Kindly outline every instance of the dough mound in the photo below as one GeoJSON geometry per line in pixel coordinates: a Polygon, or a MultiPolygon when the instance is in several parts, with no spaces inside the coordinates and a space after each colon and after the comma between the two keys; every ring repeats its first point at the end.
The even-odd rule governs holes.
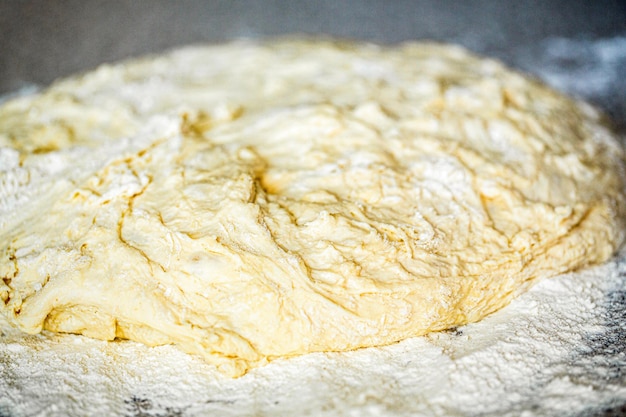
{"type": "Polygon", "coordinates": [[[622,148],[597,111],[491,61],[451,46],[412,43],[393,47],[323,41],[283,41],[259,43],[242,41],[222,45],[189,47],[164,55],[99,68],[91,73],[57,82],[43,92],[7,101],[0,110],[0,311],[12,325],[32,334],[45,330],[75,333],[106,340],[129,339],[152,345],[172,343],[215,364],[225,374],[236,376],[276,358],[320,351],[339,351],[384,344],[476,321],[506,305],[534,279],[559,274],[607,260],[621,243],[624,232],[624,173],[622,148]]]}

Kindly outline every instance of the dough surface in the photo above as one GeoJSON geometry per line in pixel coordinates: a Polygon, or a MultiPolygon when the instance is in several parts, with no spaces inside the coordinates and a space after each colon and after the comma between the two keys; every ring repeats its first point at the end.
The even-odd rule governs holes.
{"type": "Polygon", "coordinates": [[[81,334],[107,340],[124,337],[150,345],[174,343],[187,352],[201,355],[228,375],[236,376],[277,357],[389,344],[402,339],[477,321],[506,304],[537,278],[555,275],[607,260],[621,243],[624,232],[624,152],[597,111],[493,62],[452,46],[413,43],[392,47],[320,41],[278,41],[259,43],[241,41],[222,45],[190,47],[159,56],[102,67],[90,73],[57,82],[44,92],[7,101],[0,109],[0,311],[15,326],[30,334],[46,330],[81,334]]]}

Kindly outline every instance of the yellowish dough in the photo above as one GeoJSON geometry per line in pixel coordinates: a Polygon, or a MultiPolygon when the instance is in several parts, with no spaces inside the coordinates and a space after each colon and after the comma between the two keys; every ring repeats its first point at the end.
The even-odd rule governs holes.
{"type": "Polygon", "coordinates": [[[165,55],[103,67],[82,76],[60,81],[41,93],[7,101],[0,110],[0,310],[11,324],[31,334],[45,329],[105,339],[127,338],[151,345],[174,343],[186,352],[198,354],[232,377],[274,359],[318,351],[337,351],[380,345],[479,320],[505,305],[532,281],[607,260],[624,236],[624,154],[616,139],[592,107],[568,98],[493,61],[478,58],[457,47],[429,44],[408,44],[395,47],[313,41],[244,42],[185,48],[165,55]]]}

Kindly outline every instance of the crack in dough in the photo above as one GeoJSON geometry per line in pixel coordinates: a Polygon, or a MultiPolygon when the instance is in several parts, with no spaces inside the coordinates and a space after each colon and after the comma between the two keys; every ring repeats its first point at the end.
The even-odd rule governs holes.
{"type": "Polygon", "coordinates": [[[624,209],[623,149],[597,112],[584,103],[571,100],[496,63],[451,46],[412,43],[395,47],[306,41],[281,41],[262,43],[238,42],[220,46],[185,48],[163,56],[106,66],[83,76],[61,80],[42,93],[15,99],[0,107],[0,199],[0,309],[11,324],[29,333],[46,330],[77,333],[103,339],[125,338],[151,345],[174,343],[187,352],[201,355],[233,377],[278,357],[380,345],[476,321],[507,304],[536,278],[550,276],[607,260],[622,241],[624,209]]]}

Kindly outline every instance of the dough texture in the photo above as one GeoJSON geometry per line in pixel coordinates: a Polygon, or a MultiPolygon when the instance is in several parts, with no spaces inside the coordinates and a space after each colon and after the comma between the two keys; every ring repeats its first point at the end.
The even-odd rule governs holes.
{"type": "Polygon", "coordinates": [[[59,81],[43,92],[10,100],[0,107],[0,308],[11,324],[26,332],[70,332],[107,340],[130,339],[151,345],[172,343],[215,364],[223,372],[234,377],[278,357],[389,344],[402,339],[477,321],[508,303],[536,278],[556,275],[609,259],[624,238],[624,152],[598,112],[587,104],[572,100],[491,60],[476,57],[458,47],[411,43],[392,47],[325,41],[238,42],[221,45],[188,47],[164,55],[102,67],[88,74],[59,81]]]}

